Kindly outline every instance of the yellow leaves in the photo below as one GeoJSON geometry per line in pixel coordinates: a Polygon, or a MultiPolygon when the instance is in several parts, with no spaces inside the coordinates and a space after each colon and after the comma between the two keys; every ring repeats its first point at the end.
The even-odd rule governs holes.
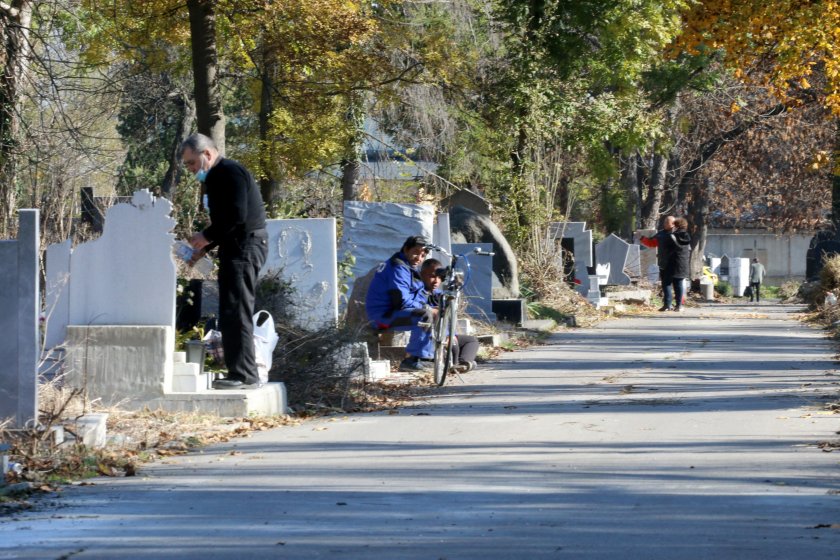
{"type": "Polygon", "coordinates": [[[799,85],[804,89],[810,89],[811,85],[808,80],[804,77],[802,77],[799,81],[799,85]]]}
{"type": "Polygon", "coordinates": [[[740,105],[737,101],[733,101],[731,105],[730,106],[730,113],[733,114],[737,113],[741,110],[741,106],[740,105]]]}
{"type": "Polygon", "coordinates": [[[815,155],[812,161],[809,166],[810,169],[817,171],[831,164],[832,163],[832,159],[828,151],[820,150],[815,155]]]}

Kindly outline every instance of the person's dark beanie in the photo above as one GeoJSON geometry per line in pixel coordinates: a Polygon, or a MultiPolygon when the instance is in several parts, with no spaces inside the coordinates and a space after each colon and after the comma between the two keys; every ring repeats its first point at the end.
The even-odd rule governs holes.
{"type": "Polygon", "coordinates": [[[421,236],[409,236],[405,241],[401,249],[404,251],[415,247],[419,245],[424,246],[429,244],[429,241],[425,237],[421,236]]]}

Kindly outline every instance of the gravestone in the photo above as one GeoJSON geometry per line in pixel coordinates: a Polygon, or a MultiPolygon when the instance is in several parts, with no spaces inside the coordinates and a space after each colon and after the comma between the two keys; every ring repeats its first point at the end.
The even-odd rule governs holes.
{"type": "Polygon", "coordinates": [[[482,215],[460,206],[455,206],[450,212],[452,243],[492,243],[495,254],[493,259],[494,285],[494,299],[519,298],[518,264],[515,254],[504,236],[496,225],[488,216],[482,215]]]}
{"type": "Polygon", "coordinates": [[[336,231],[335,218],[311,219],[268,220],[265,225],[268,232],[268,254],[266,262],[260,272],[261,276],[276,273],[292,287],[294,293],[289,297],[292,303],[286,313],[296,327],[314,331],[336,325],[338,318],[338,297],[336,231]]]}
{"type": "Polygon", "coordinates": [[[37,372],[39,353],[39,336],[38,319],[40,310],[39,273],[39,210],[21,210],[19,214],[19,230],[17,240],[0,241],[0,343],[0,421],[10,417],[14,426],[21,428],[36,423],[38,418],[37,372]]]}
{"type": "MultiPolygon", "coordinates": [[[[434,226],[432,242],[433,244],[442,248],[451,253],[451,238],[449,214],[446,213],[437,214],[434,226]]],[[[430,257],[434,258],[444,263],[446,259],[445,255],[437,251],[432,251],[430,257]]]]}
{"type": "Polygon", "coordinates": [[[630,245],[626,242],[614,234],[610,234],[606,239],[596,245],[595,250],[596,264],[610,264],[610,270],[607,284],[612,285],[628,285],[632,282],[624,271],[626,266],[630,245]]]}
{"type": "Polygon", "coordinates": [[[350,282],[365,275],[369,270],[387,259],[399,250],[407,237],[413,235],[419,235],[431,240],[433,236],[435,212],[433,208],[427,205],[347,201],[344,205],[344,220],[340,256],[342,260],[347,252],[351,253],[355,258],[350,282]]]}
{"type": "Polygon", "coordinates": [[[76,325],[160,325],[175,326],[176,267],[171,255],[174,236],[171,232],[177,222],[169,216],[172,206],[168,199],[155,197],[147,190],[134,192],[131,203],[121,203],[108,208],[103,234],[100,238],[77,246],[71,255],[69,306],[69,323],[76,325]]]}
{"type": "MultiPolygon", "coordinates": [[[[83,388],[89,398],[100,398],[104,404],[113,404],[125,400],[141,402],[163,397],[172,388],[176,285],[176,269],[172,254],[174,220],[169,216],[172,206],[168,199],[155,197],[147,190],[134,192],[131,203],[120,203],[107,209],[103,233],[98,239],[77,246],[70,256],[69,306],[67,334],[68,385],[83,388]]],[[[58,327],[50,320],[48,330],[58,327]]]]}
{"type": "Polygon", "coordinates": [[[732,287],[734,296],[742,296],[749,283],[749,278],[750,260],[746,258],[729,258],[729,281],[732,287]]]}
{"type": "Polygon", "coordinates": [[[68,239],[61,243],[49,245],[46,251],[46,288],[45,292],[46,306],[46,318],[45,349],[51,349],[65,342],[67,332],[66,328],[69,321],[69,288],[71,249],[71,241],[68,239]]]}
{"type": "Polygon", "coordinates": [[[466,313],[472,317],[484,321],[496,321],[496,316],[493,310],[493,257],[474,255],[473,251],[477,248],[489,253],[494,249],[491,243],[466,244],[453,243],[452,252],[456,254],[466,254],[470,267],[470,272],[463,291],[463,297],[466,302],[466,313]]]}
{"type": "Polygon", "coordinates": [[[642,276],[640,244],[630,244],[628,247],[628,254],[624,272],[633,280],[639,280],[642,276]]]}
{"type": "Polygon", "coordinates": [[[552,222],[549,226],[549,238],[555,240],[572,239],[575,269],[574,282],[579,293],[586,296],[590,289],[588,268],[593,266],[592,251],[592,232],[587,230],[585,222],[552,222]]]}

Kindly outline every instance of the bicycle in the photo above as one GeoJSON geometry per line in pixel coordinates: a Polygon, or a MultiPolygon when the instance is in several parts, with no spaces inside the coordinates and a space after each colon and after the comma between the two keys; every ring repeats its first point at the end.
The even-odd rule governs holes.
{"type": "MultiPolygon", "coordinates": [[[[453,255],[441,247],[428,244],[427,248],[440,252],[450,258],[450,265],[441,271],[443,275],[437,316],[432,325],[432,339],[435,346],[434,357],[434,381],[439,387],[444,384],[448,373],[454,368],[456,338],[457,312],[464,287],[469,279],[470,266],[466,255],[460,254],[453,255]],[[458,269],[458,265],[462,259],[465,264],[465,271],[458,269]]],[[[477,247],[472,253],[483,256],[492,256],[496,253],[483,251],[477,247]]]]}

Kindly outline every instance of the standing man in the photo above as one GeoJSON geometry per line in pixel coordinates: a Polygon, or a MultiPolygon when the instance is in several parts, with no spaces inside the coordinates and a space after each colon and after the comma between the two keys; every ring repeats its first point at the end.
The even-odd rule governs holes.
{"type": "Polygon", "coordinates": [[[196,258],[218,245],[219,270],[218,274],[219,296],[219,323],[226,366],[228,371],[225,379],[216,380],[212,386],[216,389],[245,389],[259,387],[253,335],[253,321],[255,294],[258,273],[267,258],[267,232],[265,228],[266,217],[260,191],[248,170],[236,161],[223,158],[210,138],[202,134],[192,134],[182,144],[180,150],[183,163],[205,187],[207,207],[211,223],[207,228],[191,237],[190,243],[196,251],[196,258]]]}
{"type": "Polygon", "coordinates": [[[760,287],[766,273],[765,267],[759,262],[758,258],[753,258],[750,268],[750,279],[749,277],[751,291],[750,300],[752,302],[754,297],[756,302],[760,302],[760,287]]]}
{"type": "Polygon", "coordinates": [[[664,305],[658,311],[670,311],[673,298],[673,283],[672,266],[675,244],[671,235],[674,229],[675,216],[668,215],[663,220],[663,228],[652,237],[640,237],[640,243],[651,248],[657,248],[657,260],[663,292],[664,305]]]}

